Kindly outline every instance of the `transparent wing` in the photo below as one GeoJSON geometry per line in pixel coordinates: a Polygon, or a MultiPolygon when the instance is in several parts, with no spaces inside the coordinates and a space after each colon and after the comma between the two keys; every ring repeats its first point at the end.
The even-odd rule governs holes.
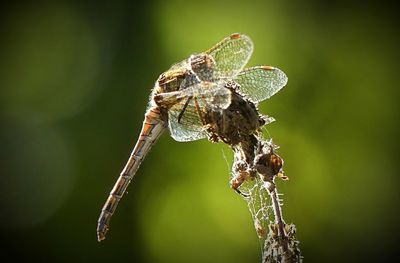
{"type": "Polygon", "coordinates": [[[188,141],[192,141],[202,139],[208,137],[203,127],[204,126],[198,110],[195,105],[195,101],[193,99],[187,98],[191,100],[185,109],[186,100],[183,101],[175,105],[168,111],[169,127],[170,132],[172,137],[177,141],[184,142],[188,141]],[[183,116],[179,119],[180,114],[184,110],[183,116]]]}
{"type": "Polygon", "coordinates": [[[180,100],[182,99],[191,97],[196,98],[198,102],[202,101],[207,110],[226,109],[230,105],[231,101],[231,91],[225,87],[225,81],[221,80],[220,81],[212,82],[203,81],[195,84],[183,90],[178,91],[180,94],[176,98],[180,100]]]}
{"type": "Polygon", "coordinates": [[[171,135],[175,140],[184,142],[187,141],[192,141],[204,138],[207,136],[205,130],[204,115],[206,112],[224,109],[230,105],[231,99],[231,91],[223,86],[222,83],[202,82],[179,92],[179,94],[176,98],[177,103],[170,108],[168,112],[169,127],[171,135]]]}
{"type": "Polygon", "coordinates": [[[266,66],[259,66],[255,67],[252,67],[244,70],[239,73],[234,80],[236,82],[240,85],[240,90],[246,95],[254,102],[259,102],[269,98],[276,93],[286,85],[288,79],[284,72],[277,68],[266,66]]]}
{"type": "Polygon", "coordinates": [[[210,55],[214,59],[215,63],[214,73],[213,74],[215,79],[222,78],[229,78],[233,77],[241,70],[242,70],[249,60],[253,50],[253,44],[250,38],[245,35],[235,33],[224,39],[213,47],[204,53],[210,55]]]}

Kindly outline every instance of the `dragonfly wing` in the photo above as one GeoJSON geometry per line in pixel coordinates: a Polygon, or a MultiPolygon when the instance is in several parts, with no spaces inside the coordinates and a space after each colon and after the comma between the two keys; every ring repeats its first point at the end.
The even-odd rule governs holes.
{"type": "Polygon", "coordinates": [[[208,137],[203,127],[204,126],[200,116],[199,112],[196,107],[194,99],[188,97],[188,98],[176,104],[169,109],[168,114],[168,124],[169,128],[172,138],[178,141],[183,142],[199,140],[208,137]],[[190,100],[186,106],[187,100],[190,100]]]}
{"type": "Polygon", "coordinates": [[[253,44],[250,38],[245,35],[235,33],[227,37],[213,47],[204,53],[211,55],[215,62],[215,66],[213,75],[215,79],[222,78],[229,78],[234,76],[241,70],[242,70],[249,60],[253,50],[253,44]]]}
{"type": "Polygon", "coordinates": [[[205,101],[209,108],[211,108],[214,110],[222,110],[227,108],[230,106],[232,99],[230,90],[222,86],[221,88],[221,86],[206,94],[207,96],[204,95],[199,98],[203,99],[205,101]]]}
{"type": "Polygon", "coordinates": [[[248,97],[254,102],[259,102],[269,98],[276,93],[286,85],[288,79],[284,72],[277,68],[266,66],[258,66],[256,67],[252,67],[244,70],[239,73],[234,80],[240,85],[240,90],[248,97]]]}
{"type": "Polygon", "coordinates": [[[221,80],[216,82],[211,82],[203,81],[194,85],[193,85],[186,89],[179,91],[181,93],[177,97],[177,99],[182,100],[182,98],[186,98],[193,97],[197,99],[200,104],[208,110],[225,109],[230,105],[231,101],[231,91],[225,87],[226,82],[225,80],[221,80]]]}
{"type": "Polygon", "coordinates": [[[204,113],[211,111],[222,110],[227,108],[231,102],[231,92],[229,89],[225,88],[222,81],[218,82],[207,82],[203,81],[186,89],[179,91],[179,95],[176,96],[177,103],[170,107],[168,112],[169,126],[170,131],[173,138],[178,141],[192,141],[208,137],[204,127],[205,125],[203,118],[204,113]]]}

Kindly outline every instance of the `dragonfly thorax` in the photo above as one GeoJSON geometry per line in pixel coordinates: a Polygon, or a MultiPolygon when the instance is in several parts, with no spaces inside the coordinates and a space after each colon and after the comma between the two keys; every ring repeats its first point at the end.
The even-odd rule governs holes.
{"type": "Polygon", "coordinates": [[[156,93],[161,93],[177,91],[181,86],[187,75],[187,70],[184,68],[177,68],[179,69],[169,70],[161,74],[158,79],[156,83],[158,87],[156,93]]]}

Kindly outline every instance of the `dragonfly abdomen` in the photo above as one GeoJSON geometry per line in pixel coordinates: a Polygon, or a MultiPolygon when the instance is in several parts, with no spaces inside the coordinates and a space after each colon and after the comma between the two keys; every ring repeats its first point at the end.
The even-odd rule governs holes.
{"type": "Polygon", "coordinates": [[[150,107],[146,113],[141,132],[129,159],[113,188],[103,208],[98,221],[97,233],[99,241],[103,240],[107,231],[111,217],[115,211],[118,204],[139,167],[141,162],[154,143],[166,128],[165,122],[162,117],[159,107],[150,107]]]}

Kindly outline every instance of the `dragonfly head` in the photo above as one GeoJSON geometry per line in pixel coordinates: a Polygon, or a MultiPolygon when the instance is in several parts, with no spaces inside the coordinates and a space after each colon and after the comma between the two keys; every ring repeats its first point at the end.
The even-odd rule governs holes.
{"type": "Polygon", "coordinates": [[[182,83],[186,77],[187,73],[187,70],[183,68],[175,68],[177,69],[172,69],[165,72],[160,75],[157,81],[157,82],[159,89],[157,93],[161,93],[177,91],[181,86],[182,83]]]}

